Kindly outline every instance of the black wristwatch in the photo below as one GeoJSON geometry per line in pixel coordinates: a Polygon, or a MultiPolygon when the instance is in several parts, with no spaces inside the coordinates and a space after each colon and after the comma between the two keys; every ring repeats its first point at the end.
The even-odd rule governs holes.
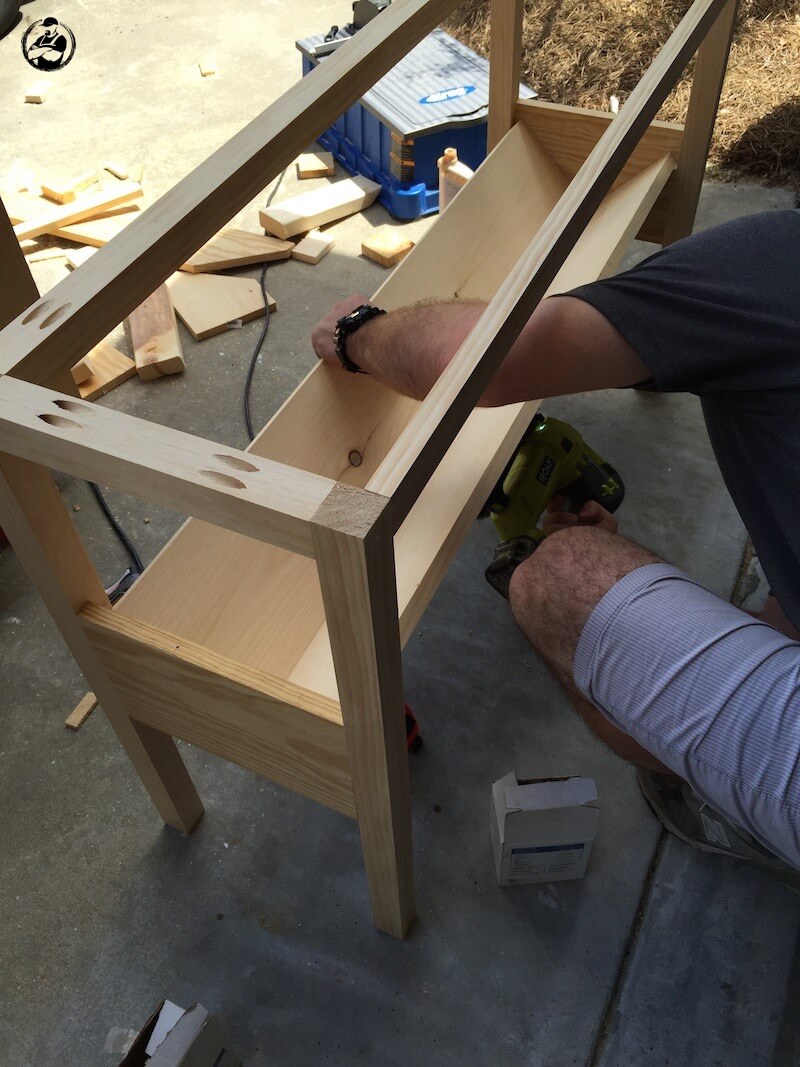
{"type": "Polygon", "coordinates": [[[339,319],[334,329],[335,351],[344,369],[352,373],[366,373],[347,355],[347,338],[364,324],[377,316],[383,315],[386,311],[369,304],[362,304],[347,315],[339,319]]]}

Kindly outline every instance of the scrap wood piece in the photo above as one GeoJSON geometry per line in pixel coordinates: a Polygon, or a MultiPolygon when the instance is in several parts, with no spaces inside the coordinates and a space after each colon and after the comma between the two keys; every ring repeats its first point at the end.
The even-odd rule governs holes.
{"type": "Polygon", "coordinates": [[[167,286],[162,285],[129,315],[128,320],[137,373],[142,380],[151,380],[185,371],[185,364],[175,315],[167,286]]]}
{"type": "Polygon", "coordinates": [[[95,371],[93,376],[82,383],[78,384],[78,390],[82,399],[90,401],[106,394],[116,387],[136,374],[136,363],[106,341],[102,341],[87,354],[95,371]]]}
{"type": "Polygon", "coordinates": [[[94,168],[72,178],[54,181],[50,184],[42,182],[41,187],[42,195],[48,199],[60,204],[64,204],[74,202],[79,194],[100,180],[100,172],[94,168]]]}
{"type": "MultiPolygon", "coordinates": [[[[64,226],[54,226],[47,235],[78,243],[101,247],[138,216],[145,203],[143,199],[125,203],[98,212],[90,219],[64,226]]],[[[49,210],[51,206],[44,198],[20,192],[3,194],[3,202],[11,222],[15,224],[39,217],[44,210],[49,210]]]]}
{"type": "MultiPolygon", "coordinates": [[[[263,297],[259,280],[214,274],[191,274],[176,272],[166,282],[175,312],[198,341],[225,331],[233,323],[246,322],[263,315],[265,310],[263,297]]],[[[276,301],[268,295],[269,312],[274,312],[277,308],[276,301]]]]}
{"type": "Polygon", "coordinates": [[[51,236],[97,248],[102,247],[141,214],[139,203],[125,204],[120,208],[97,217],[66,226],[56,228],[49,232],[51,236]]]}
{"type": "Polygon", "coordinates": [[[381,189],[381,185],[359,175],[344,179],[307,193],[303,193],[260,211],[259,216],[261,224],[267,232],[286,239],[345,217],[371,205],[377,197],[381,189]]]}
{"type": "Polygon", "coordinates": [[[84,383],[94,376],[96,372],[95,368],[91,360],[91,356],[87,355],[77,362],[71,369],[72,377],[77,386],[84,383]]]}
{"type": "Polygon", "coordinates": [[[292,242],[227,226],[218,233],[184,263],[180,269],[192,273],[209,272],[273,261],[287,259],[291,256],[294,246],[292,242]]]}
{"type": "Polygon", "coordinates": [[[103,164],[103,169],[119,180],[127,180],[129,177],[129,170],[125,165],[118,161],[108,161],[103,164]]]}
{"type": "Polygon", "coordinates": [[[65,252],[62,248],[55,247],[41,248],[35,245],[31,248],[23,248],[28,264],[41,262],[58,258],[65,258],[65,252]]]}
{"type": "Polygon", "coordinates": [[[292,258],[308,263],[316,264],[332,249],[335,243],[333,238],[316,230],[312,230],[292,249],[292,258]]]}
{"type": "Polygon", "coordinates": [[[328,151],[315,151],[301,154],[296,163],[298,179],[303,179],[334,176],[335,171],[333,154],[328,151]]]}
{"type": "Polygon", "coordinates": [[[44,103],[48,94],[51,84],[48,79],[43,79],[33,84],[25,91],[24,102],[28,103],[39,104],[44,103]]]}
{"type": "Polygon", "coordinates": [[[15,225],[14,230],[18,240],[35,237],[61,227],[93,217],[111,207],[129,202],[142,196],[142,187],[136,182],[115,182],[113,186],[83,194],[72,203],[63,205],[52,205],[35,218],[15,225]]]}
{"type": "Polygon", "coordinates": [[[364,256],[385,267],[391,267],[397,264],[414,246],[415,242],[405,236],[400,228],[385,225],[377,228],[367,237],[362,241],[361,250],[364,256]]]}
{"type": "Polygon", "coordinates": [[[78,247],[80,248],[69,249],[63,253],[66,260],[67,264],[72,270],[76,269],[84,263],[95,254],[96,249],[89,247],[78,247]]]}
{"type": "Polygon", "coordinates": [[[65,720],[65,726],[70,729],[75,730],[79,729],[83,724],[91,713],[97,706],[98,702],[94,692],[87,692],[85,695],[65,720]]]}

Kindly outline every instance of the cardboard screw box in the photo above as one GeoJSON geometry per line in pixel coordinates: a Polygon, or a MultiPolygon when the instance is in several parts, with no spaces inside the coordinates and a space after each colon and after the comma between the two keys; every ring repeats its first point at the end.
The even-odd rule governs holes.
{"type": "Polygon", "coordinates": [[[492,788],[491,833],[498,883],[503,886],[577,879],[585,874],[596,832],[600,807],[594,780],[582,777],[518,780],[514,771],[494,783],[492,788]]]}

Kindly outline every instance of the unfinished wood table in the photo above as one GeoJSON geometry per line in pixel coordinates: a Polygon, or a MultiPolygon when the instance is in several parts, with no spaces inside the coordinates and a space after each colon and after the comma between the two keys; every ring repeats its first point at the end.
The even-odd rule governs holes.
{"type": "Polygon", "coordinates": [[[462,539],[533,416],[536,403],[472,410],[540,298],[612,272],[635,234],[664,243],[691,231],[735,16],[736,0],[697,0],[617,116],[517,98],[523,0],[492,0],[490,154],[475,175],[373,298],[387,309],[431,299],[489,301],[477,325],[422,404],[394,394],[369,377],[348,375],[328,365],[317,365],[245,453],[76,399],[69,369],[217,232],[455,6],[454,0],[398,0],[49,293],[40,299],[7,219],[0,213],[0,520],[165,822],[190,833],[203,811],[173,738],[186,740],[358,820],[376,926],[403,938],[414,915],[410,803],[400,653],[462,539]],[[104,483],[192,516],[123,599],[112,608],[47,468],[104,483]],[[698,47],[699,52],[686,127],[652,120],[698,47]]]}

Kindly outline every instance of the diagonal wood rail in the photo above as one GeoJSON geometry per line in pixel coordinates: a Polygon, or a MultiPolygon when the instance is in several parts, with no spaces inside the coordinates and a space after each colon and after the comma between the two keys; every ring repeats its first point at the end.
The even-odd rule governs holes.
{"type": "Polygon", "coordinates": [[[722,9],[727,0],[696,0],[591,153],[531,243],[527,253],[487,307],[478,322],[368,484],[370,490],[391,497],[395,529],[399,527],[537,305],[591,217],[615,181],[630,154],[722,9]]]}

